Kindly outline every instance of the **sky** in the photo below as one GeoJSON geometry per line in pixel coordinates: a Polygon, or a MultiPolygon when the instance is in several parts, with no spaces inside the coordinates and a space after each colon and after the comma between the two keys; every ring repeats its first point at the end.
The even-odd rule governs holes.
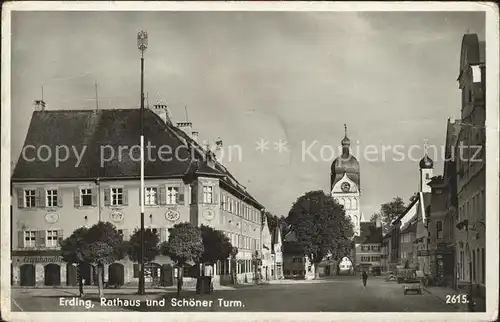
{"type": "Polygon", "coordinates": [[[460,116],[460,94],[457,83],[462,35],[468,32],[475,33],[484,41],[485,23],[483,13],[465,12],[13,12],[12,17],[12,160],[18,159],[33,111],[33,101],[43,96],[49,110],[74,109],[92,109],[96,107],[95,82],[98,86],[99,109],[137,108],[140,98],[140,53],[137,49],[136,36],[139,30],[148,31],[149,43],[145,56],[145,90],[150,105],[168,103],[174,122],[190,121],[202,140],[214,141],[220,136],[224,144],[222,162],[249,192],[272,213],[285,216],[298,197],[311,190],[330,190],[330,168],[344,134],[345,123],[355,156],[360,162],[361,182],[361,210],[367,220],[384,203],[398,196],[407,201],[418,188],[419,171],[418,161],[423,155],[424,142],[439,150],[428,149],[435,162],[435,175],[442,174],[442,157],[439,151],[444,144],[447,118],[460,116]],[[268,143],[265,150],[255,150],[261,140],[268,143]],[[393,152],[398,144],[405,155],[393,152]]]}

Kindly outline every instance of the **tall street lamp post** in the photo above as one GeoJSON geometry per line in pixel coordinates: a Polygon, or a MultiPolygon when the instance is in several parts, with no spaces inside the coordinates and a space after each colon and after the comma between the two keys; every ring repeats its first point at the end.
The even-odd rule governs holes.
{"type": "Polygon", "coordinates": [[[140,203],[141,213],[140,217],[141,241],[140,271],[139,282],[139,295],[145,295],[145,277],[144,272],[145,268],[144,243],[144,172],[144,52],[146,51],[148,43],[148,36],[146,31],[140,31],[137,36],[137,44],[138,48],[141,53],[141,67],[140,112],[140,141],[141,151],[140,155],[141,163],[140,192],[140,203]]]}

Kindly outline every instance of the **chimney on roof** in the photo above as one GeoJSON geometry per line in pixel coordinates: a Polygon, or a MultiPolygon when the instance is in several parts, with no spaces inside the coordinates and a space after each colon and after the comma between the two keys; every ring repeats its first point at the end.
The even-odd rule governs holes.
{"type": "Polygon", "coordinates": [[[198,139],[199,133],[198,131],[192,131],[192,135],[191,137],[194,141],[198,143],[198,139]]]}
{"type": "Polygon", "coordinates": [[[36,100],[35,99],[34,104],[35,111],[44,111],[46,106],[46,103],[42,100],[36,100]]]}
{"type": "Polygon", "coordinates": [[[163,104],[155,104],[151,110],[160,117],[165,124],[167,124],[171,125],[172,123],[169,109],[167,105],[163,104]]]}
{"type": "Polygon", "coordinates": [[[182,130],[190,137],[192,137],[192,123],[190,122],[178,122],[177,125],[178,128],[182,130]]]}

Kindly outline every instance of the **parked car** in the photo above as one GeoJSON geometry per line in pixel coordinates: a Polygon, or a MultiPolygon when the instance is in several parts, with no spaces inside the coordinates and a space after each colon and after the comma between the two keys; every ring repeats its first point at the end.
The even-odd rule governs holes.
{"type": "Polygon", "coordinates": [[[406,295],[410,292],[415,292],[420,295],[422,294],[421,281],[415,278],[413,278],[405,280],[403,287],[404,291],[404,295],[406,295]]]}

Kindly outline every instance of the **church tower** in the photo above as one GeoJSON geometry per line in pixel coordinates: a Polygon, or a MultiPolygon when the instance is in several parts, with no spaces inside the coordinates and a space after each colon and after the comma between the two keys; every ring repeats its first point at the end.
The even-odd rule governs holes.
{"type": "Polygon", "coordinates": [[[427,143],[424,143],[424,156],[420,161],[419,163],[420,169],[419,192],[429,193],[431,192],[431,188],[428,184],[433,176],[433,160],[428,156],[427,151],[427,143]]]}
{"type": "Polygon", "coordinates": [[[331,166],[331,179],[330,192],[332,197],[339,203],[344,206],[346,214],[352,221],[354,228],[354,234],[359,236],[360,232],[360,224],[363,220],[360,208],[360,169],[358,161],[350,152],[350,140],[347,135],[347,126],[344,125],[345,131],[345,135],[341,142],[342,148],[342,154],[334,160],[331,166]]]}

